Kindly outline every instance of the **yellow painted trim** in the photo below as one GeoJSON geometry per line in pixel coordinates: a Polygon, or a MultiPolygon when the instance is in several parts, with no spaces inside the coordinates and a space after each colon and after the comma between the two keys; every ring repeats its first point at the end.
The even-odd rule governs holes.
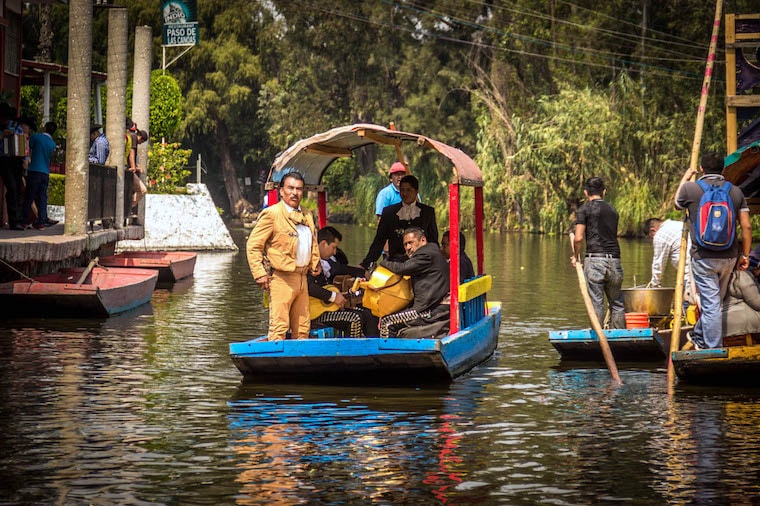
{"type": "Polygon", "coordinates": [[[760,346],[756,345],[754,346],[744,346],[728,347],[728,360],[760,360],[760,346]]]}
{"type": "Polygon", "coordinates": [[[492,288],[492,275],[484,275],[469,281],[459,286],[458,295],[459,302],[466,302],[486,293],[492,288]]]}

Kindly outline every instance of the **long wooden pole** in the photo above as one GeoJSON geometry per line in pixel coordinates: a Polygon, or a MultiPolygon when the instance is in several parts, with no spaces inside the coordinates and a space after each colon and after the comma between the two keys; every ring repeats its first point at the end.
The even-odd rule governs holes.
{"type": "MultiPolygon", "coordinates": [[[[705,112],[713,69],[719,33],[722,4],[722,0],[717,0],[712,33],[698,111],[690,163],[690,168],[692,172],[692,180],[694,180],[698,165],[698,160],[702,136],[705,112]]],[[[668,361],[668,384],[671,389],[675,382],[675,373],[672,358],[673,352],[678,351],[679,346],[682,321],[683,301],[683,287],[684,283],[688,229],[685,216],[681,240],[674,299],[674,322],[668,361]]]]}
{"type": "Polygon", "coordinates": [[[82,273],[80,277],[76,283],[76,285],[81,285],[86,279],[90,273],[93,269],[98,263],[99,258],[96,257],[90,261],[88,265],[82,273]]]}
{"type": "MultiPolygon", "coordinates": [[[[622,384],[616,364],[602,327],[599,321],[588,291],[588,287],[580,258],[576,257],[575,265],[579,283],[580,290],[593,328],[597,336],[604,359],[613,381],[622,386],[622,384]]],[[[571,248],[575,256],[574,239],[574,233],[570,234],[571,248]]]]}

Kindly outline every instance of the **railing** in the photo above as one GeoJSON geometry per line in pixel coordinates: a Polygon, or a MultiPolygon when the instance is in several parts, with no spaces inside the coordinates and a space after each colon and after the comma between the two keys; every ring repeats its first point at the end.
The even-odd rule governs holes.
{"type": "MultiPolygon", "coordinates": [[[[90,163],[88,178],[88,198],[87,221],[92,231],[95,222],[100,221],[104,229],[114,227],[116,214],[117,176],[117,171],[116,167],[90,163]]],[[[131,208],[133,180],[131,173],[126,173],[124,180],[124,213],[125,219],[129,216],[131,208]]]]}

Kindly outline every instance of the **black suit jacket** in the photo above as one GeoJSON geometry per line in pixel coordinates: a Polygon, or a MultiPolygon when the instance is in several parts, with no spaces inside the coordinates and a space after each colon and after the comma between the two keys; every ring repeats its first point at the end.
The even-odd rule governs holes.
{"type": "Polygon", "coordinates": [[[434,243],[438,246],[438,232],[435,211],[433,207],[417,202],[416,205],[421,209],[420,216],[412,220],[400,220],[397,214],[402,207],[402,203],[395,204],[384,208],[380,219],[375,237],[365,258],[361,263],[362,266],[367,267],[378,259],[387,239],[388,243],[388,259],[405,259],[406,255],[403,245],[403,233],[405,229],[414,226],[421,228],[425,233],[428,243],[434,243]]]}
{"type": "Polygon", "coordinates": [[[397,262],[386,260],[381,261],[380,265],[397,274],[410,276],[414,293],[413,308],[419,312],[430,309],[440,303],[449,294],[449,264],[443,256],[437,244],[429,243],[417,249],[409,259],[403,262],[397,262]]]}

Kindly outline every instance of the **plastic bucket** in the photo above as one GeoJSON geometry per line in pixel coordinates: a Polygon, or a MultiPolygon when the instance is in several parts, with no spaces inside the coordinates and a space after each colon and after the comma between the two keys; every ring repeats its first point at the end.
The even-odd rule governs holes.
{"type": "Polygon", "coordinates": [[[627,329],[644,328],[649,328],[649,320],[647,312],[632,312],[630,313],[625,313],[626,327],[627,329]]]}

